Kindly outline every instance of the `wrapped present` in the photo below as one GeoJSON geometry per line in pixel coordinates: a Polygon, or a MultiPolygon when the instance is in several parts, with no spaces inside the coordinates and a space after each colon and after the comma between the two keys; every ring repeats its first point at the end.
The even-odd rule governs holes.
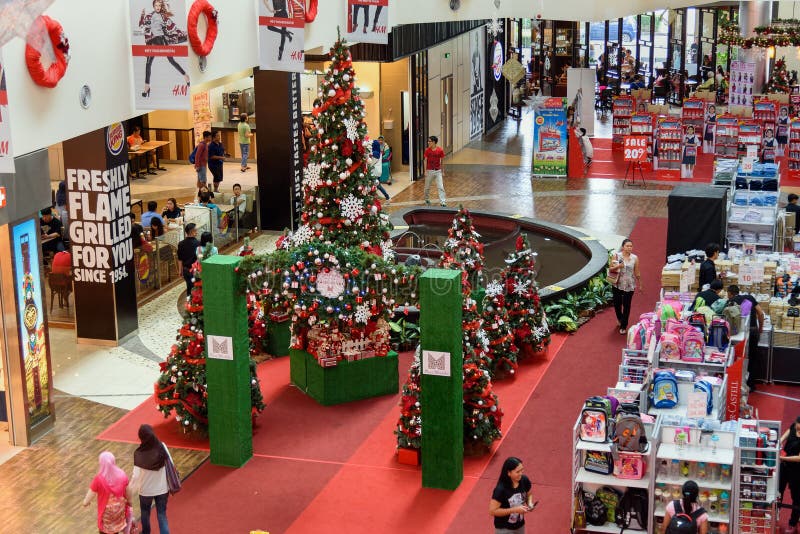
{"type": "Polygon", "coordinates": [[[319,362],[322,367],[333,367],[338,365],[338,359],[335,357],[324,357],[318,359],[319,362]]]}
{"type": "Polygon", "coordinates": [[[372,358],[376,357],[376,351],[373,349],[366,349],[368,350],[364,350],[361,354],[361,359],[365,359],[372,358]]]}
{"type": "Polygon", "coordinates": [[[346,350],[348,351],[343,351],[342,356],[349,362],[356,361],[361,358],[360,357],[360,353],[356,351],[352,350],[346,350]]]}
{"type": "Polygon", "coordinates": [[[274,309],[269,312],[268,317],[271,322],[280,323],[288,321],[290,317],[289,313],[283,309],[274,309]]]}

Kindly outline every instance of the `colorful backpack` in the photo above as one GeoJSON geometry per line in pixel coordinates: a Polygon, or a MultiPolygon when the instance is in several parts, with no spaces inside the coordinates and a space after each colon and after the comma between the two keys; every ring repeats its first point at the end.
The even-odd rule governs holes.
{"type": "Polygon", "coordinates": [[[586,520],[588,524],[595,526],[602,526],[608,521],[608,513],[607,508],[603,502],[595,495],[589,492],[584,491],[583,496],[586,520]]]}
{"type": "Polygon", "coordinates": [[[612,452],[620,451],[641,453],[646,452],[648,446],[648,442],[644,426],[637,408],[636,413],[622,412],[617,416],[613,427],[612,438],[613,445],[612,452]]]}
{"type": "Polygon", "coordinates": [[[684,332],[690,328],[688,324],[677,319],[669,319],[667,322],[666,332],[677,334],[680,338],[684,332]]]}
{"type": "Polygon", "coordinates": [[[728,306],[725,307],[722,313],[723,316],[728,323],[729,329],[729,335],[734,335],[738,334],[741,321],[741,307],[731,301],[728,306]]]}
{"type": "Polygon", "coordinates": [[[619,504],[623,497],[623,493],[619,490],[610,486],[605,486],[598,489],[595,494],[597,498],[601,500],[606,507],[607,513],[607,522],[615,522],[615,512],[619,504]]]}
{"type": "Polygon", "coordinates": [[[670,360],[681,360],[681,339],[676,333],[666,332],[661,335],[660,341],[661,349],[661,359],[670,360]]]}
{"type": "Polygon", "coordinates": [[[603,475],[608,475],[613,473],[614,469],[614,461],[611,453],[602,451],[585,451],[584,467],[586,471],[603,475]]]}
{"type": "Polygon", "coordinates": [[[627,343],[627,348],[634,350],[646,350],[649,343],[649,335],[652,329],[652,324],[643,320],[634,325],[628,330],[627,343]]]}
{"type": "Polygon", "coordinates": [[[694,383],[694,391],[699,392],[703,392],[707,394],[707,399],[706,414],[711,415],[713,408],[713,387],[708,381],[704,380],[700,380],[694,383]]]}
{"type": "Polygon", "coordinates": [[[695,329],[692,329],[685,332],[682,337],[682,349],[681,360],[689,362],[702,362],[704,357],[705,337],[701,332],[695,329]]]}
{"type": "Polygon", "coordinates": [[[727,299],[723,298],[719,298],[710,306],[714,313],[718,315],[721,315],[727,304],[727,299]]]}
{"type": "Polygon", "coordinates": [[[709,334],[709,340],[708,344],[722,351],[726,349],[730,341],[730,329],[728,321],[726,319],[718,318],[713,318],[709,334]]]}
{"type": "Polygon", "coordinates": [[[635,518],[641,530],[647,531],[648,523],[649,502],[648,491],[642,488],[628,488],[619,503],[615,511],[615,524],[621,528],[621,533],[631,526],[631,521],[635,518]]]}
{"type": "Polygon", "coordinates": [[[602,443],[607,442],[609,435],[609,423],[611,419],[611,403],[608,399],[601,397],[591,397],[586,400],[581,413],[580,426],[580,440],[589,442],[602,443]]]}
{"type": "Polygon", "coordinates": [[[651,400],[653,407],[658,409],[663,408],[674,408],[678,403],[678,383],[674,373],[667,371],[659,371],[654,374],[652,389],[653,388],[651,400]]]}

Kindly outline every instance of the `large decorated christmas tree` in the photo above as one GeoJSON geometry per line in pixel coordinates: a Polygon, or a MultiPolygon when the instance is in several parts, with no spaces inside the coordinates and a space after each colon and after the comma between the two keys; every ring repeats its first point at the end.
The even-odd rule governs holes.
{"type": "Polygon", "coordinates": [[[483,251],[483,244],[479,242],[480,234],[475,230],[470,213],[461,205],[448,231],[448,238],[444,243],[442,256],[439,263],[439,267],[447,269],[451,268],[460,269],[467,273],[466,280],[472,290],[477,290],[483,287],[484,283],[483,268],[484,264],[483,251]]]}
{"type": "MultiPolygon", "coordinates": [[[[186,314],[183,325],[179,328],[177,339],[165,361],[160,363],[161,373],[155,385],[155,399],[159,410],[167,417],[174,413],[175,418],[185,431],[206,430],[208,422],[208,414],[206,384],[206,346],[204,332],[203,309],[203,288],[201,274],[201,257],[192,268],[194,285],[185,305],[186,314]]],[[[251,378],[251,398],[253,416],[265,408],[254,362],[250,361],[251,378]]],[[[207,248],[207,255],[211,248],[207,248]]]]}
{"type": "Polygon", "coordinates": [[[535,278],[535,256],[530,247],[527,237],[523,233],[517,239],[514,253],[510,253],[506,260],[507,267],[503,270],[502,279],[505,290],[504,296],[510,324],[516,344],[520,351],[520,357],[529,357],[545,348],[550,343],[550,333],[545,313],[540,301],[537,284],[535,278]]]}
{"type": "Polygon", "coordinates": [[[789,75],[786,67],[785,58],[783,57],[776,61],[766,88],[766,93],[790,93],[790,88],[789,75]]]}
{"type": "Polygon", "coordinates": [[[483,322],[483,328],[488,338],[488,353],[489,369],[492,380],[515,374],[517,369],[518,349],[514,342],[514,336],[508,319],[508,315],[505,305],[504,288],[499,282],[493,281],[487,287],[482,316],[483,322]]]}

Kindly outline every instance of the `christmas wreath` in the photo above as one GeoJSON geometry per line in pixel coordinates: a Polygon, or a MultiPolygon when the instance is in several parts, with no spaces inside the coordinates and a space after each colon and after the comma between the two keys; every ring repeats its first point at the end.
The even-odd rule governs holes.
{"type": "Polygon", "coordinates": [[[206,0],[198,0],[193,3],[188,15],[188,37],[193,50],[198,56],[203,57],[208,56],[213,48],[218,32],[217,18],[218,13],[210,3],[206,0]],[[201,42],[198,32],[198,25],[200,14],[205,14],[207,21],[207,28],[205,40],[201,42]]]}
{"type": "Polygon", "coordinates": [[[305,22],[308,23],[314,22],[316,18],[318,9],[318,0],[310,0],[308,8],[305,12],[305,22]]]}
{"type": "Polygon", "coordinates": [[[45,87],[54,88],[65,74],[69,60],[69,43],[63,31],[61,24],[47,16],[43,15],[36,18],[27,35],[25,53],[26,65],[31,77],[36,84],[45,87]],[[42,50],[47,46],[45,38],[49,38],[53,53],[53,61],[46,70],[41,62],[42,50]]]}

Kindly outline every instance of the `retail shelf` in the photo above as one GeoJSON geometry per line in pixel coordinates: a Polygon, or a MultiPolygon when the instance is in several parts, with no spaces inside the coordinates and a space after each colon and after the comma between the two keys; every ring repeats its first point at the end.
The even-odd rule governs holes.
{"type": "MultiPolygon", "coordinates": [[[[730,517],[717,514],[710,514],[709,512],[708,516],[710,522],[717,523],[726,523],[726,524],[730,522],[730,517]]],[[[657,508],[654,514],[657,517],[665,517],[665,508],[657,508]]]]}
{"type": "MultiPolygon", "coordinates": [[[[732,487],[732,481],[724,482],[716,481],[714,482],[706,480],[700,480],[694,479],[700,488],[713,489],[730,490],[732,487]]],[[[656,478],[656,483],[675,485],[681,485],[689,479],[689,477],[682,477],[676,478],[660,476],[656,478]]]]}
{"type": "Polygon", "coordinates": [[[771,222],[754,222],[750,221],[738,220],[729,219],[729,224],[733,225],[756,226],[762,226],[771,227],[775,224],[771,222]]]}
{"type": "Polygon", "coordinates": [[[666,366],[669,366],[677,364],[680,365],[684,365],[696,367],[709,367],[724,370],[727,366],[723,363],[701,362],[695,362],[680,360],[659,360],[659,363],[666,366]]]}
{"type": "Polygon", "coordinates": [[[576,444],[576,449],[579,450],[600,451],[605,452],[611,452],[611,443],[609,442],[602,443],[590,442],[579,440],[576,444]]]}
{"type": "Polygon", "coordinates": [[[748,242],[738,241],[728,240],[728,244],[733,244],[746,245],[744,244],[760,246],[764,247],[764,246],[772,248],[772,243],[768,243],[748,242]]]}
{"type": "Polygon", "coordinates": [[[676,445],[672,443],[661,443],[658,449],[657,458],[662,459],[681,459],[696,462],[701,462],[723,464],[730,465],[734,463],[734,453],[733,449],[718,449],[715,454],[710,447],[700,447],[688,445],[681,449],[676,445]]]}
{"type": "Polygon", "coordinates": [[[612,475],[602,475],[586,471],[582,466],[578,472],[576,478],[576,482],[580,483],[604,485],[623,487],[645,488],[649,488],[649,481],[648,477],[639,480],[631,479],[624,479],[616,477],[612,475]]]}
{"type": "MultiPolygon", "coordinates": [[[[586,532],[607,533],[618,534],[620,531],[620,527],[614,524],[610,523],[606,523],[605,525],[597,526],[588,525],[585,527],[576,530],[586,532]]],[[[637,533],[642,533],[646,532],[646,530],[631,528],[626,528],[624,532],[637,533]]]]}

